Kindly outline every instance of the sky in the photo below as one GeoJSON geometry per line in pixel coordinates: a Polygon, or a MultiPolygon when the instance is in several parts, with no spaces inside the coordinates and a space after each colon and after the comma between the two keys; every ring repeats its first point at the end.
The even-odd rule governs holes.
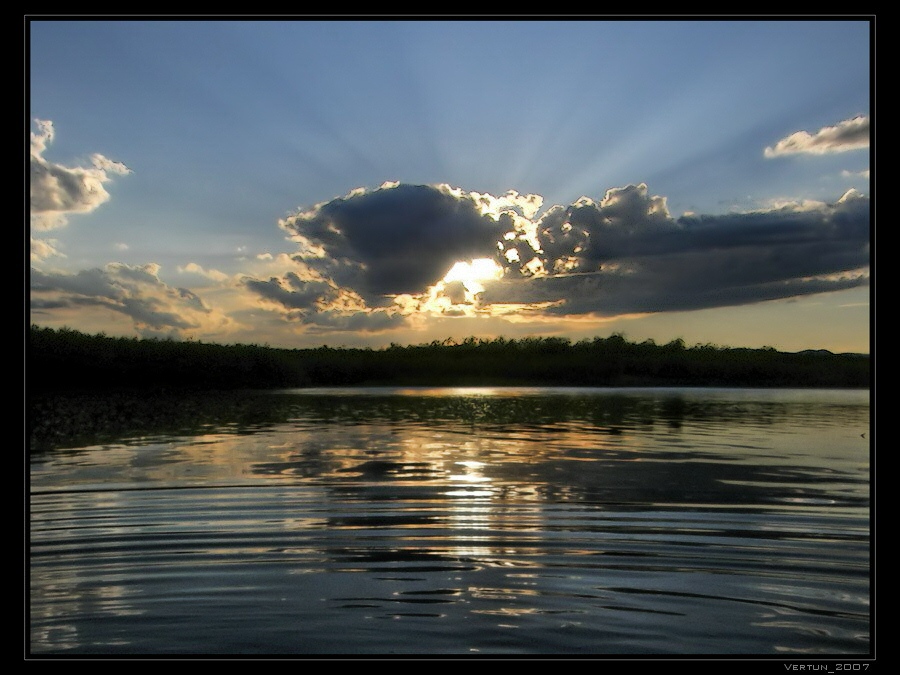
{"type": "Polygon", "coordinates": [[[874,18],[864,16],[821,19],[442,19],[114,19],[26,17],[26,150],[30,161],[28,274],[30,324],[111,335],[294,347],[374,347],[477,338],[565,337],[575,341],[620,334],[630,341],[844,352],[869,352],[872,325],[870,151],[872,132],[874,18]]]}

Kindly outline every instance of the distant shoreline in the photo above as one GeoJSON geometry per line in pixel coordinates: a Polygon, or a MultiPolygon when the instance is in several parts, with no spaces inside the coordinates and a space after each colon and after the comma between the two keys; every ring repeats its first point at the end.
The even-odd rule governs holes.
{"type": "Polygon", "coordinates": [[[663,345],[629,342],[619,335],[576,342],[556,337],[469,339],[459,343],[449,341],[374,349],[340,348],[288,349],[257,345],[231,345],[90,335],[64,328],[59,330],[32,325],[26,355],[26,388],[34,392],[130,390],[134,391],[297,388],[328,386],[519,386],[673,387],[722,387],[869,388],[871,381],[869,354],[835,354],[821,349],[790,353],[768,348],[757,349],[698,345],[689,348],[681,339],[663,345]]]}

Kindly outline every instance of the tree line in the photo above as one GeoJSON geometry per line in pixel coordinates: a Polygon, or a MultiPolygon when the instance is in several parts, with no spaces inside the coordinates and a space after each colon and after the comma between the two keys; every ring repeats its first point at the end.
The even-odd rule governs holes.
{"type": "Polygon", "coordinates": [[[548,386],[723,386],[746,387],[845,387],[862,388],[870,386],[870,356],[865,354],[836,354],[822,350],[788,353],[768,347],[757,349],[703,345],[687,346],[681,338],[662,345],[653,341],[631,342],[619,334],[576,341],[561,337],[491,338],[468,338],[460,342],[449,340],[407,346],[392,344],[384,349],[333,347],[290,349],[254,344],[231,345],[164,339],[145,339],[91,335],[67,328],[55,329],[32,325],[26,351],[25,384],[34,391],[73,390],[183,390],[378,385],[413,386],[541,385],[548,386]]]}

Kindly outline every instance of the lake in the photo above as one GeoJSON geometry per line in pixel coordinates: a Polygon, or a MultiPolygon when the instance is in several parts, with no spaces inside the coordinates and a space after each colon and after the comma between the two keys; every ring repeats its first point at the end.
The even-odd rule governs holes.
{"type": "Polygon", "coordinates": [[[129,415],[136,428],[110,423],[114,431],[47,442],[30,451],[28,645],[31,655],[759,655],[783,658],[871,654],[870,393],[866,390],[622,389],[540,388],[356,388],[246,392],[223,411],[186,396],[160,421],[138,423],[137,404],[114,397],[43,405],[40,419],[129,415]]]}

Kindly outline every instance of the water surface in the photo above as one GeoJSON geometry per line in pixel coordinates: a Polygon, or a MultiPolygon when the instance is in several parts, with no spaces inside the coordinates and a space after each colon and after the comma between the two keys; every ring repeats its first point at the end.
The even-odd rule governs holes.
{"type": "MultiPolygon", "coordinates": [[[[195,420],[119,431],[92,444],[57,442],[32,448],[30,512],[30,649],[33,654],[341,654],[820,655],[868,655],[870,646],[869,392],[860,390],[564,389],[529,388],[409,389],[298,390],[245,394],[242,412],[211,413],[197,400],[177,402],[195,420]]],[[[121,401],[93,402],[90,409],[123,407],[121,401]]]]}

